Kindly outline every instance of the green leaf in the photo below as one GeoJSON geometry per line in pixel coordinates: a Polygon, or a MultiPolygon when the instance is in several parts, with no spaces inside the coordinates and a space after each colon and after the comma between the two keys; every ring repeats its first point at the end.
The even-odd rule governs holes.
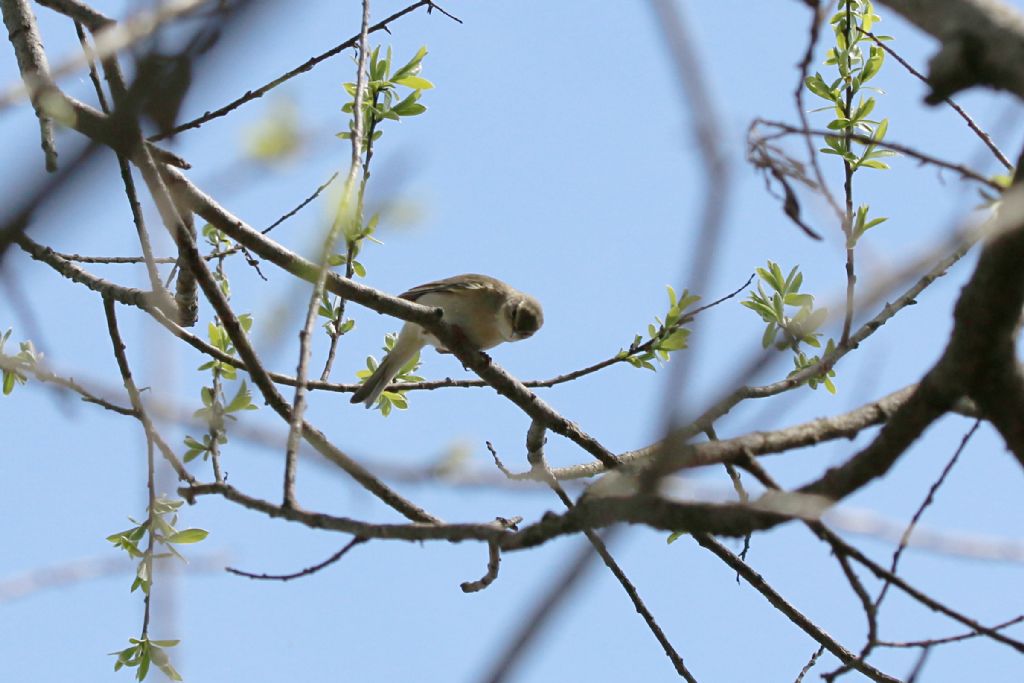
{"type": "Polygon", "coordinates": [[[422,46],[417,52],[415,56],[405,65],[397,70],[392,77],[393,83],[410,75],[414,75],[420,71],[423,58],[428,54],[426,46],[422,46]]]}
{"type": "Polygon", "coordinates": [[[418,76],[406,76],[401,78],[392,80],[393,83],[418,90],[426,90],[434,88],[434,84],[428,80],[418,76]]]}
{"type": "Polygon", "coordinates": [[[805,86],[814,94],[822,98],[833,102],[837,100],[838,94],[832,91],[824,82],[823,78],[818,72],[812,76],[808,76],[805,80],[805,86]]]}
{"type": "Polygon", "coordinates": [[[885,53],[879,46],[872,46],[869,53],[870,55],[863,67],[860,74],[860,82],[866,82],[875,76],[880,70],[884,61],[885,53]]]}
{"type": "Polygon", "coordinates": [[[388,60],[378,60],[380,46],[378,45],[371,54],[369,74],[371,79],[378,81],[384,80],[388,65],[388,60]]]}
{"type": "Polygon", "coordinates": [[[689,330],[683,329],[678,329],[658,344],[658,349],[666,351],[673,351],[687,348],[687,339],[689,335],[689,330]]]}
{"type": "Polygon", "coordinates": [[[151,644],[163,648],[176,646],[180,643],[180,639],[175,639],[173,640],[150,640],[151,644]]]}
{"type": "Polygon", "coordinates": [[[828,147],[836,152],[841,154],[846,152],[845,146],[845,142],[842,138],[835,136],[828,136],[824,136],[824,141],[828,147]]]}
{"type": "Polygon", "coordinates": [[[184,544],[189,544],[199,542],[203,540],[207,537],[209,532],[205,530],[197,528],[191,528],[175,532],[165,539],[167,543],[184,544]]]}
{"type": "Polygon", "coordinates": [[[889,122],[888,117],[880,121],[877,126],[871,138],[876,141],[880,141],[884,139],[886,133],[887,133],[889,122]]]}
{"type": "Polygon", "coordinates": [[[259,408],[251,402],[251,393],[244,380],[240,386],[234,397],[225,409],[225,412],[229,413],[236,412],[240,410],[255,410],[259,408]]]}
{"type": "Polygon", "coordinates": [[[873,110],[876,103],[875,99],[870,97],[860,103],[855,112],[852,118],[855,120],[860,120],[866,118],[873,110]]]}
{"type": "MultiPolygon", "coordinates": [[[[423,113],[428,109],[423,105],[415,101],[415,99],[406,98],[406,99],[394,106],[393,110],[397,115],[409,117],[419,115],[423,113]]],[[[412,94],[414,94],[418,94],[418,90],[412,94]]]]}

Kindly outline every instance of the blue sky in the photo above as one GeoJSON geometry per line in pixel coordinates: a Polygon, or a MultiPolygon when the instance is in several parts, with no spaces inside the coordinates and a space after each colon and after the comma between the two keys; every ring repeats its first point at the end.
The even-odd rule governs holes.
{"type": "MultiPolygon", "coordinates": [[[[371,202],[400,201],[413,219],[382,221],[379,244],[363,250],[368,284],[393,292],[463,271],[489,273],[535,295],[545,304],[545,328],[531,340],[495,349],[494,359],[520,378],[546,378],[611,356],[665,309],[665,284],[685,288],[706,178],[660,35],[646,3],[453,2],[444,5],[466,23],[417,11],[375,38],[403,58],[428,45],[423,73],[437,88],[424,94],[427,114],[386,128],[373,163],[371,202]]],[[[487,549],[476,545],[369,543],[323,573],[286,584],[249,581],[195,564],[157,581],[154,637],[184,639],[173,660],[189,683],[230,680],[477,681],[582,542],[573,537],[505,557],[498,582],[479,594],[463,595],[457,585],[484,573],[487,549]]],[[[807,19],[801,3],[683,3],[720,114],[721,146],[732,167],[725,231],[705,300],[733,291],[768,258],[805,271],[805,290],[837,308],[845,285],[841,234],[824,209],[808,202],[808,216],[827,238],[813,243],[788,222],[744,158],[744,132],[754,116],[797,122],[792,95],[807,19]]],[[[44,568],[116,554],[104,538],[144,511],[145,448],[138,424],[31,384],[0,401],[6,448],[0,469],[9,491],[0,500],[8,550],[0,556],[0,581],[44,568]]],[[[332,135],[344,127],[342,82],[354,79],[350,51],[223,119],[182,135],[173,147],[194,164],[189,176],[252,226],[267,226],[348,162],[348,147],[332,135]],[[278,168],[244,168],[244,130],[264,117],[279,96],[296,103],[308,138],[302,155],[278,168]]],[[[666,547],[664,534],[630,528],[611,549],[700,681],[792,680],[817,646],[688,538],[666,547]]],[[[452,452],[464,453],[471,470],[492,474],[487,439],[511,467],[525,468],[526,416],[487,388],[412,394],[410,410],[385,419],[334,394],[313,395],[309,417],[342,448],[378,471],[426,467],[452,452]]],[[[142,608],[128,572],[0,603],[0,680],[111,680],[111,653],[139,631],[142,608]]],[[[770,402],[740,406],[717,425],[723,438],[841,412],[913,382],[937,359],[950,327],[952,304],[974,261],[968,258],[838,367],[838,396],[803,389],[770,402]]],[[[520,667],[514,680],[676,680],[674,671],[608,571],[595,563],[520,667]]],[[[117,377],[98,299],[14,251],[5,258],[0,327],[35,342],[62,374],[114,383],[117,377]],[[28,320],[11,303],[15,296],[36,315],[28,320]]],[[[275,77],[356,32],[355,3],[305,2],[300,16],[267,8],[251,18],[241,44],[229,37],[184,104],[189,119],[275,77]]],[[[959,224],[978,198],[951,175],[898,158],[889,172],[857,175],[857,196],[890,220],[864,238],[861,283],[902,264],[959,224]]],[[[754,538],[749,561],[773,586],[849,648],[858,649],[866,630],[857,604],[826,550],[794,523],[754,538]]],[[[182,512],[183,526],[203,526],[211,536],[188,553],[258,572],[289,572],[319,562],[347,541],[208,498],[182,512]]],[[[991,429],[982,427],[923,522],[951,533],[1021,538],[1020,469],[991,429]]],[[[541,396],[616,452],[646,445],[656,437],[668,376],[619,365],[541,396]]],[[[32,222],[33,237],[58,249],[86,254],[135,254],[137,247],[113,158],[104,157],[32,222]]],[[[908,551],[901,566],[916,585],[986,624],[1023,613],[1021,566],[908,551]]],[[[879,77],[878,115],[891,117],[889,138],[994,174],[996,163],[952,111],[920,105],[926,90],[890,60],[879,77]]],[[[267,284],[239,261],[230,268],[236,310],[253,312],[255,345],[273,369],[294,371],[298,330],[308,291],[266,263],[267,284]]],[[[971,422],[951,416],[932,428],[889,474],[840,506],[901,522],[909,519],[971,422]]],[[[710,401],[759,348],[761,323],[735,300],[706,313],[693,340],[687,399],[710,401]]],[[[198,408],[202,358],[134,311],[121,311],[121,324],[138,383],[187,410],[198,408]]],[[[560,505],[548,492],[489,486],[443,486],[398,480],[398,489],[446,521],[479,521],[522,514],[528,521],[560,505]]],[[[312,455],[299,467],[298,496],[305,507],[370,520],[395,521],[395,515],[312,455]]],[[[1008,648],[971,641],[933,652],[924,681],[1014,680],[1021,660],[1008,648]]],[[[35,122],[24,107],[0,112],[1,171],[14,197],[41,174],[35,122]]],[[[236,437],[223,457],[232,484],[261,497],[278,498],[284,449],[236,437]]],[[[1008,95],[977,91],[958,98],[1013,159],[1021,142],[1020,108],[1008,95]]],[[[357,328],[342,340],[333,379],[349,382],[398,322],[352,306],[357,328]]],[[[764,464],[786,485],[805,483],[867,442],[872,431],[857,439],[767,458],[764,464]]],[[[962,629],[892,594],[882,610],[883,637],[895,640],[960,633],[962,629]]],[[[274,232],[290,248],[310,253],[330,213],[321,200],[274,232]]],[[[922,69],[934,44],[881,6],[881,31],[895,36],[894,48],[922,69]]],[[[52,63],[76,52],[73,28],[42,7],[37,10],[52,63]]],[[[466,374],[452,358],[426,351],[421,375],[439,378],[466,374]]],[[[585,453],[552,435],[547,454],[555,466],[589,461],[585,453]]],[[[916,652],[881,652],[876,665],[893,675],[907,675],[916,652]]],[[[282,438],[282,424],[265,408],[243,418],[245,426],[282,438]]],[[[143,270],[111,265],[93,271],[127,284],[145,286],[143,270]]],[[[892,542],[851,536],[868,554],[887,564],[892,542]]],[[[724,471],[689,474],[705,486],[729,490],[724,471]]],[[[0,53],[0,84],[17,78],[10,49],[0,53]]],[[[784,377],[791,361],[780,356],[757,380],[784,377]]],[[[61,84],[91,103],[85,76],[61,84]]],[[[124,3],[97,2],[97,7],[121,17],[124,3]]],[[[186,430],[172,423],[165,435],[179,445],[186,430]]],[[[404,5],[374,2],[375,18],[404,5]]],[[[61,134],[60,150],[70,150],[75,134],[61,134]]],[[[835,665],[825,656],[816,674],[835,665]]]]}

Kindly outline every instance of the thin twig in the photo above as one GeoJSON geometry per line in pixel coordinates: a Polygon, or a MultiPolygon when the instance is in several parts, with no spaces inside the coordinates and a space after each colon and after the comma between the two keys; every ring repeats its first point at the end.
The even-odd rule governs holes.
{"type": "Polygon", "coordinates": [[[913,668],[907,678],[905,683],[915,683],[923,670],[925,664],[930,653],[930,647],[924,647],[922,650],[913,668]]]}
{"type": "MultiPolygon", "coordinates": [[[[637,590],[608,550],[605,540],[595,530],[585,529],[584,534],[604,563],[622,586],[637,612],[641,616],[671,662],[678,675],[690,683],[697,683],[695,679],[640,596],[637,590]]],[[[527,438],[528,460],[537,474],[537,478],[545,481],[570,512],[574,507],[574,503],[551,472],[544,453],[545,431],[542,423],[534,421],[528,431],[527,438]]]]}
{"type": "MultiPolygon", "coordinates": [[[[908,146],[883,140],[875,140],[868,136],[850,132],[845,134],[852,141],[879,146],[905,155],[915,159],[923,164],[927,164],[953,171],[965,178],[975,181],[1001,193],[1005,188],[978,172],[964,165],[946,161],[908,146]]],[[[805,136],[835,136],[836,131],[793,126],[783,122],[758,118],[756,122],[776,128],[786,134],[795,134],[805,136]]]]}
{"type": "MultiPolygon", "coordinates": [[[[879,647],[900,648],[927,647],[961,641],[983,636],[984,634],[976,630],[972,630],[965,633],[947,637],[914,641],[905,641],[901,642],[880,640],[876,643],[879,647]]],[[[1013,625],[1024,622],[1024,614],[990,627],[994,631],[1007,628],[1013,625]]]]}
{"type": "Polygon", "coordinates": [[[79,395],[83,402],[94,404],[112,412],[125,416],[136,417],[138,413],[132,408],[116,404],[106,399],[101,398],[83,387],[72,378],[61,377],[44,368],[37,363],[29,367],[15,362],[10,358],[0,355],[0,369],[22,373],[30,372],[37,381],[56,386],[79,395]]]}
{"type": "MultiPolygon", "coordinates": [[[[92,256],[59,252],[53,251],[56,255],[68,261],[83,263],[108,264],[134,264],[143,263],[147,260],[142,256],[130,256],[126,257],[110,256],[92,256]]],[[[269,226],[261,231],[265,235],[299,212],[319,196],[337,177],[339,173],[335,172],[310,195],[299,204],[278,218],[269,226]]],[[[203,257],[209,261],[246,251],[244,247],[239,244],[223,252],[211,252],[203,257]]],[[[153,257],[153,262],[157,264],[175,264],[179,260],[175,257],[153,257]]]]}
{"type": "Polygon", "coordinates": [[[351,138],[351,151],[350,168],[343,192],[343,202],[321,248],[319,272],[310,295],[303,327],[299,334],[300,348],[296,376],[296,386],[293,400],[287,440],[283,488],[284,506],[295,506],[295,478],[302,424],[306,406],[307,383],[313,331],[330,266],[330,257],[337,241],[347,221],[362,222],[357,206],[349,216],[352,195],[356,179],[362,168],[362,147],[364,128],[363,106],[364,90],[367,81],[368,37],[370,10],[369,0],[362,0],[362,19],[353,114],[354,122],[351,138]]]}
{"type": "MultiPolygon", "coordinates": [[[[926,509],[933,503],[937,491],[943,484],[971,439],[981,425],[981,419],[978,418],[962,439],[959,445],[950,459],[945,466],[937,480],[931,486],[925,498],[912,517],[891,560],[889,571],[894,576],[897,572],[899,562],[911,536],[926,509]]],[[[891,584],[889,581],[885,581],[875,601],[875,608],[879,608],[891,584]]]]}
{"type": "Polygon", "coordinates": [[[340,560],[344,555],[356,545],[367,541],[368,539],[356,536],[338,551],[322,562],[294,573],[279,575],[274,575],[263,573],[257,574],[230,567],[224,567],[225,571],[240,576],[256,580],[270,580],[287,581],[313,574],[340,560]]]}
{"type": "Polygon", "coordinates": [[[500,553],[500,548],[496,542],[490,541],[488,544],[488,558],[487,569],[485,575],[479,579],[474,581],[467,581],[460,584],[461,590],[466,593],[478,592],[486,588],[496,580],[499,571],[501,558],[500,553]]]}
{"type": "Polygon", "coordinates": [[[262,234],[267,234],[284,222],[296,214],[319,196],[326,188],[330,186],[339,175],[336,171],[310,195],[299,204],[276,220],[266,228],[262,230],[262,234]]]}
{"type": "MultiPolygon", "coordinates": [[[[811,19],[807,49],[798,67],[800,73],[800,77],[794,92],[796,103],[797,112],[804,129],[810,128],[804,101],[806,87],[805,83],[820,34],[820,28],[823,20],[819,0],[808,0],[806,3],[811,11],[811,19]]],[[[843,220],[843,212],[824,179],[823,173],[818,158],[818,153],[810,137],[806,135],[805,140],[809,162],[814,173],[818,190],[822,194],[840,222],[843,220]]]]}
{"type": "Polygon", "coordinates": [[[844,663],[849,663],[860,672],[872,680],[881,683],[902,683],[897,679],[860,660],[851,652],[845,648],[788,602],[766,582],[764,578],[710,535],[696,532],[692,537],[701,545],[723,560],[730,567],[741,574],[748,584],[759,592],[778,610],[797,626],[844,663]]]}
{"type": "MultiPolygon", "coordinates": [[[[982,141],[1004,167],[1008,170],[1013,168],[1012,164],[996,145],[989,135],[978,126],[971,116],[950,97],[945,97],[944,101],[962,117],[968,126],[982,141]]],[[[866,35],[914,76],[930,87],[928,79],[888,45],[871,32],[858,28],[860,32],[866,35]]]]}
{"type": "Polygon", "coordinates": [[[815,664],[825,650],[824,646],[822,645],[814,652],[809,660],[801,670],[796,678],[794,683],[801,683],[806,675],[815,664]]]}
{"type": "MultiPolygon", "coordinates": [[[[169,315],[177,316],[176,308],[163,286],[157,269],[149,235],[145,222],[134,181],[128,161],[122,153],[116,153],[118,165],[142,252],[142,261],[145,265],[151,288],[156,298],[156,303],[169,315]]],[[[82,23],[75,21],[76,32],[88,65],[88,71],[102,111],[107,115],[111,115],[111,109],[99,79],[95,62],[95,54],[82,28],[82,23]]],[[[117,75],[110,80],[117,85],[112,86],[112,90],[123,93],[124,85],[118,69],[117,75]]],[[[107,68],[108,77],[112,76],[112,69],[107,68]]]]}
{"type": "MultiPolygon", "coordinates": [[[[846,296],[842,331],[839,345],[844,346],[848,344],[853,322],[855,298],[856,275],[855,264],[855,242],[853,238],[853,177],[856,169],[851,161],[843,156],[845,210],[843,214],[842,229],[844,237],[846,256],[845,270],[846,274],[846,296]]],[[[846,51],[846,81],[843,115],[848,119],[853,119],[853,105],[854,89],[849,76],[853,68],[851,52],[846,51]]],[[[847,45],[854,45],[853,34],[853,16],[852,3],[847,3],[845,9],[845,37],[847,45]]],[[[842,135],[844,152],[851,153],[851,129],[847,126],[842,135]]]]}
{"type": "MultiPolygon", "coordinates": [[[[114,354],[127,392],[132,406],[134,416],[142,423],[150,449],[154,443],[163,444],[163,440],[158,433],[142,403],[140,394],[133,380],[125,351],[125,346],[121,338],[117,325],[115,303],[110,297],[104,296],[103,301],[109,335],[114,349],[114,354]]],[[[181,481],[194,483],[194,478],[188,474],[184,467],[170,449],[164,444],[161,448],[164,457],[175,471],[181,481]]],[[[152,467],[152,455],[150,455],[150,467],[152,467]]]]}
{"type": "Polygon", "coordinates": [[[979,634],[1006,645],[1019,652],[1024,654],[1024,643],[1004,635],[997,630],[999,627],[990,628],[960,612],[932,598],[907,582],[872,560],[855,547],[847,543],[834,534],[830,532],[832,540],[841,551],[851,557],[870,571],[879,579],[890,582],[911,598],[933,611],[940,613],[966,626],[979,634]]]}
{"type": "MultiPolygon", "coordinates": [[[[365,191],[370,175],[370,166],[373,156],[374,147],[373,143],[377,120],[376,115],[370,115],[368,123],[361,120],[362,112],[353,112],[353,129],[358,123],[366,128],[364,156],[362,163],[362,177],[360,182],[354,215],[361,228],[364,211],[365,191]]],[[[337,296],[334,303],[335,313],[328,327],[329,345],[327,357],[320,377],[320,381],[328,381],[336,355],[339,340],[344,332],[342,327],[347,301],[344,297],[337,296]]],[[[345,278],[351,279],[355,271],[354,261],[358,245],[357,241],[349,239],[346,246],[345,267],[345,278]]],[[[375,91],[369,110],[373,112],[377,109],[379,91],[375,91]]],[[[358,90],[353,106],[366,95],[358,90]]],[[[352,144],[354,150],[356,143],[352,130],[352,144]]]]}
{"type": "MultiPolygon", "coordinates": [[[[244,95],[213,111],[208,111],[201,116],[188,122],[179,125],[169,131],[152,136],[149,140],[154,142],[200,126],[211,120],[222,117],[241,106],[260,97],[298,75],[309,71],[322,62],[341,53],[345,50],[357,46],[361,36],[356,35],[325,52],[312,58],[268,83],[254,90],[247,91],[244,95]]],[[[429,0],[420,0],[368,28],[367,34],[383,30],[387,30],[389,24],[421,7],[429,7],[434,4],[429,0]]]]}
{"type": "MultiPolygon", "coordinates": [[[[815,520],[804,520],[805,525],[820,539],[828,544],[850,586],[860,602],[866,618],[868,627],[868,642],[872,642],[877,636],[877,610],[860,578],[851,565],[848,555],[833,533],[822,522],[815,520]]],[[[750,453],[739,463],[769,490],[780,491],[781,487],[754,459],[750,453]]],[[[799,681],[821,653],[821,649],[800,674],[799,681]]],[[[858,660],[864,660],[867,653],[863,651],[858,655],[858,660]]],[[[848,669],[853,667],[843,664],[844,668],[848,669]]]]}
{"type": "MultiPolygon", "coordinates": [[[[115,301],[105,296],[103,301],[108,330],[117,363],[133,406],[145,430],[147,449],[147,492],[148,498],[147,511],[148,517],[147,548],[142,559],[145,567],[146,582],[153,582],[153,562],[157,528],[155,520],[158,516],[156,511],[155,466],[153,450],[155,431],[143,408],[139,394],[132,378],[125,353],[125,346],[119,333],[116,316],[115,301]]],[[[143,623],[140,636],[143,641],[147,638],[151,614],[151,589],[145,590],[143,623]]]]}

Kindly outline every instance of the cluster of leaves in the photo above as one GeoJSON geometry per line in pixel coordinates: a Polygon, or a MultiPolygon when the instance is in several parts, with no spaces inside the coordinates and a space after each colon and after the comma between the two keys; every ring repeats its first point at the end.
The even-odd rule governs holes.
{"type": "MultiPolygon", "coordinates": [[[[419,102],[423,91],[434,88],[432,83],[419,75],[422,69],[422,61],[427,53],[426,47],[421,47],[410,61],[392,73],[393,58],[390,46],[384,58],[380,58],[380,45],[370,54],[369,75],[362,98],[364,147],[380,138],[383,132],[378,129],[378,124],[387,119],[399,121],[404,117],[416,116],[425,112],[427,108],[419,102]],[[400,100],[399,87],[412,91],[400,100]]],[[[343,112],[353,114],[357,91],[357,83],[345,83],[344,88],[352,99],[341,108],[343,112]]],[[[350,139],[354,133],[355,121],[354,116],[349,122],[349,130],[338,134],[341,139],[350,139]]]]}
{"type": "MultiPolygon", "coordinates": [[[[202,227],[201,234],[206,244],[212,248],[212,253],[216,255],[223,254],[235,246],[234,242],[221,231],[208,223],[202,227]]],[[[213,272],[213,276],[218,285],[225,297],[230,298],[231,294],[230,284],[228,278],[224,275],[223,268],[219,266],[213,272]]]]}
{"type": "Polygon", "coordinates": [[[151,666],[156,665],[171,681],[181,681],[182,677],[171,664],[165,648],[172,647],[178,644],[180,640],[151,640],[147,636],[140,639],[129,638],[130,646],[118,652],[109,653],[118,657],[113,668],[117,671],[123,667],[136,668],[136,678],[139,682],[145,679],[151,666]]]}
{"type": "MultiPolygon", "coordinates": [[[[199,439],[187,434],[184,440],[186,451],[182,459],[187,463],[201,455],[205,461],[216,448],[228,441],[224,421],[237,419],[234,414],[242,411],[257,410],[258,406],[253,403],[251,392],[243,379],[232,398],[228,399],[221,380],[234,381],[237,377],[237,367],[215,358],[197,367],[201,371],[210,371],[213,380],[211,385],[201,387],[201,399],[203,407],[195,411],[194,416],[202,420],[209,426],[209,431],[199,439]]],[[[210,322],[208,326],[208,337],[211,344],[222,352],[233,356],[237,353],[225,328],[219,322],[210,322]]],[[[252,325],[252,317],[248,314],[242,314],[237,317],[244,330],[248,332],[252,325]]]]}
{"type": "Polygon", "coordinates": [[[152,580],[152,560],[164,557],[174,556],[184,561],[184,557],[174,548],[174,544],[188,544],[198,542],[206,538],[209,532],[197,528],[193,528],[177,531],[174,526],[177,522],[177,512],[185,501],[178,499],[170,499],[161,495],[148,509],[147,518],[141,522],[129,517],[134,527],[108,536],[107,540],[116,547],[124,550],[131,557],[140,559],[135,579],[131,587],[131,591],[141,588],[143,592],[148,595],[152,580]],[[140,549],[139,544],[150,533],[154,544],[165,546],[167,553],[152,554],[146,549],[140,549]]]}
{"type": "MultiPolygon", "coordinates": [[[[811,368],[816,368],[820,366],[822,358],[831,356],[835,350],[834,340],[828,339],[822,356],[816,355],[809,356],[802,350],[797,349],[793,358],[795,368],[788,374],[789,378],[811,368]]],[[[835,370],[831,367],[807,379],[807,384],[811,389],[816,390],[819,384],[823,385],[829,393],[835,394],[837,390],[832,378],[836,375],[835,370]]]]}
{"type": "MultiPolygon", "coordinates": [[[[826,64],[837,67],[837,77],[828,83],[819,72],[807,77],[805,84],[809,91],[831,104],[817,111],[833,111],[834,117],[826,126],[838,134],[824,136],[825,147],[820,149],[821,153],[840,156],[851,173],[863,168],[888,169],[888,165],[880,159],[897,156],[897,152],[879,147],[888,130],[888,119],[876,120],[870,117],[876,106],[876,98],[862,94],[864,90],[881,91],[864,85],[878,74],[884,62],[885,51],[872,41],[865,54],[862,43],[871,41],[866,35],[879,19],[870,0],[840,0],[838,10],[829,21],[835,36],[835,46],[828,51],[826,64]],[[854,139],[849,134],[864,136],[869,140],[854,139]]],[[[847,236],[847,248],[852,249],[866,230],[878,225],[887,218],[869,218],[869,206],[863,203],[851,217],[847,236]]],[[[891,40],[890,36],[877,36],[878,40],[891,40]]]]}
{"type": "MultiPolygon", "coordinates": [[[[362,93],[361,110],[364,175],[358,191],[358,200],[353,202],[348,190],[343,194],[333,228],[341,227],[346,252],[329,255],[330,266],[346,266],[346,276],[366,277],[366,269],[357,259],[365,239],[379,243],[373,236],[380,220],[380,212],[374,213],[364,223],[362,212],[363,198],[369,174],[367,169],[373,154],[373,144],[383,133],[379,126],[385,120],[401,121],[403,117],[416,116],[425,112],[427,108],[419,102],[424,90],[432,89],[435,85],[421,76],[422,62],[427,53],[426,47],[421,47],[407,63],[393,71],[393,56],[390,46],[382,58],[379,45],[370,53],[368,77],[362,93]],[[401,96],[402,91],[408,91],[405,97],[401,96]]],[[[318,311],[319,316],[325,318],[324,328],[329,335],[336,338],[348,333],[355,325],[354,320],[344,320],[344,305],[342,301],[325,293],[322,297],[318,311]]],[[[355,133],[355,112],[358,84],[350,82],[343,85],[350,98],[342,107],[343,112],[352,115],[348,123],[348,130],[338,133],[338,138],[350,140],[355,133]]]]}
{"type": "Polygon", "coordinates": [[[646,339],[641,335],[636,335],[628,349],[621,349],[615,357],[636,367],[657,371],[651,361],[668,362],[671,353],[686,348],[690,330],[682,326],[693,317],[689,315],[684,316],[684,311],[701,299],[696,295],[691,295],[686,289],[678,298],[672,286],[667,286],[669,305],[664,320],[658,316],[654,317],[657,324],[648,325],[648,335],[646,339]]]}
{"type": "Polygon", "coordinates": [[[351,331],[355,326],[355,319],[342,320],[344,308],[340,301],[335,297],[333,300],[329,292],[325,291],[322,293],[317,315],[326,319],[322,326],[329,335],[335,336],[341,336],[351,331]]]}
{"type": "MultiPolygon", "coordinates": [[[[199,542],[206,538],[208,532],[200,528],[176,529],[178,511],[184,501],[161,496],[154,501],[147,511],[147,518],[142,522],[129,518],[134,526],[128,529],[108,536],[107,540],[117,548],[124,550],[131,558],[139,560],[136,575],[131,586],[131,592],[140,589],[148,596],[152,583],[154,560],[173,556],[185,561],[175,546],[199,542]],[[162,552],[153,552],[157,546],[164,548],[162,552]]],[[[155,665],[172,680],[180,681],[181,677],[173,667],[164,649],[178,644],[178,640],[150,640],[144,632],[140,638],[130,638],[130,647],[109,654],[117,657],[114,667],[115,671],[125,667],[136,668],[136,678],[141,681],[146,678],[151,665],[155,665]]]]}
{"type": "Polygon", "coordinates": [[[23,341],[19,343],[19,353],[10,356],[4,352],[4,346],[12,334],[12,329],[8,328],[0,338],[0,356],[3,360],[2,377],[2,391],[4,395],[10,395],[17,384],[25,384],[27,380],[27,373],[32,372],[43,355],[35,350],[31,341],[23,341]]]}
{"type": "MultiPolygon", "coordinates": [[[[756,312],[767,325],[761,339],[763,348],[774,346],[777,350],[793,350],[795,369],[790,376],[820,363],[820,356],[808,356],[803,347],[821,348],[821,333],[817,331],[826,321],[828,314],[827,308],[814,308],[814,296],[799,291],[803,283],[803,276],[796,265],[786,276],[776,262],[768,261],[768,268],[756,268],[759,279],[756,292],[752,292],[742,305],[756,312]],[[765,289],[765,284],[770,289],[770,295],[765,289]]],[[[812,390],[821,382],[831,394],[836,390],[831,378],[835,376],[834,370],[830,369],[807,381],[812,390]]],[[[830,339],[826,345],[826,355],[834,351],[834,342],[830,339]]]]}
{"type": "MultiPolygon", "coordinates": [[[[385,390],[380,394],[376,406],[384,417],[389,415],[392,409],[404,410],[408,408],[408,402],[404,392],[385,390]]],[[[420,365],[420,355],[418,351],[400,370],[392,382],[396,383],[409,382],[422,382],[423,378],[414,374],[420,365]]],[[[359,370],[356,374],[362,383],[372,375],[379,365],[374,357],[368,356],[366,360],[366,370],[359,370]]],[[[386,354],[392,352],[397,336],[393,333],[389,333],[385,337],[383,350],[386,354]]]]}
{"type": "MultiPolygon", "coordinates": [[[[233,381],[237,379],[237,367],[220,359],[211,359],[198,367],[198,371],[210,371],[212,380],[211,385],[201,387],[201,400],[203,407],[195,411],[194,416],[208,424],[208,432],[198,439],[188,434],[184,440],[186,449],[183,458],[187,464],[201,455],[205,461],[222,445],[227,443],[228,439],[225,429],[225,421],[237,419],[232,413],[257,409],[246,382],[242,381],[232,398],[228,400],[223,387],[223,380],[233,381]]],[[[237,352],[226,330],[217,320],[208,324],[208,338],[212,346],[228,355],[236,356],[237,352]]],[[[214,255],[222,255],[234,246],[234,242],[213,226],[206,224],[201,231],[203,238],[211,248],[214,255]]],[[[230,283],[224,272],[221,259],[213,273],[214,278],[225,297],[231,297],[230,283]]],[[[253,320],[250,314],[240,314],[237,319],[246,333],[251,329],[253,320]]]]}

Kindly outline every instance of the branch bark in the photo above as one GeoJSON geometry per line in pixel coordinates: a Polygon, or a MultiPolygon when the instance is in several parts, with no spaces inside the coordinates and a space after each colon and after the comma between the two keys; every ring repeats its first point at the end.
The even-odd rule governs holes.
{"type": "Polygon", "coordinates": [[[1015,9],[997,0],[881,0],[888,6],[918,27],[938,39],[941,44],[940,50],[930,62],[928,80],[933,90],[926,100],[934,105],[957,92],[976,85],[985,85],[1010,91],[1024,99],[1024,28],[1024,17],[1015,9]]]}

